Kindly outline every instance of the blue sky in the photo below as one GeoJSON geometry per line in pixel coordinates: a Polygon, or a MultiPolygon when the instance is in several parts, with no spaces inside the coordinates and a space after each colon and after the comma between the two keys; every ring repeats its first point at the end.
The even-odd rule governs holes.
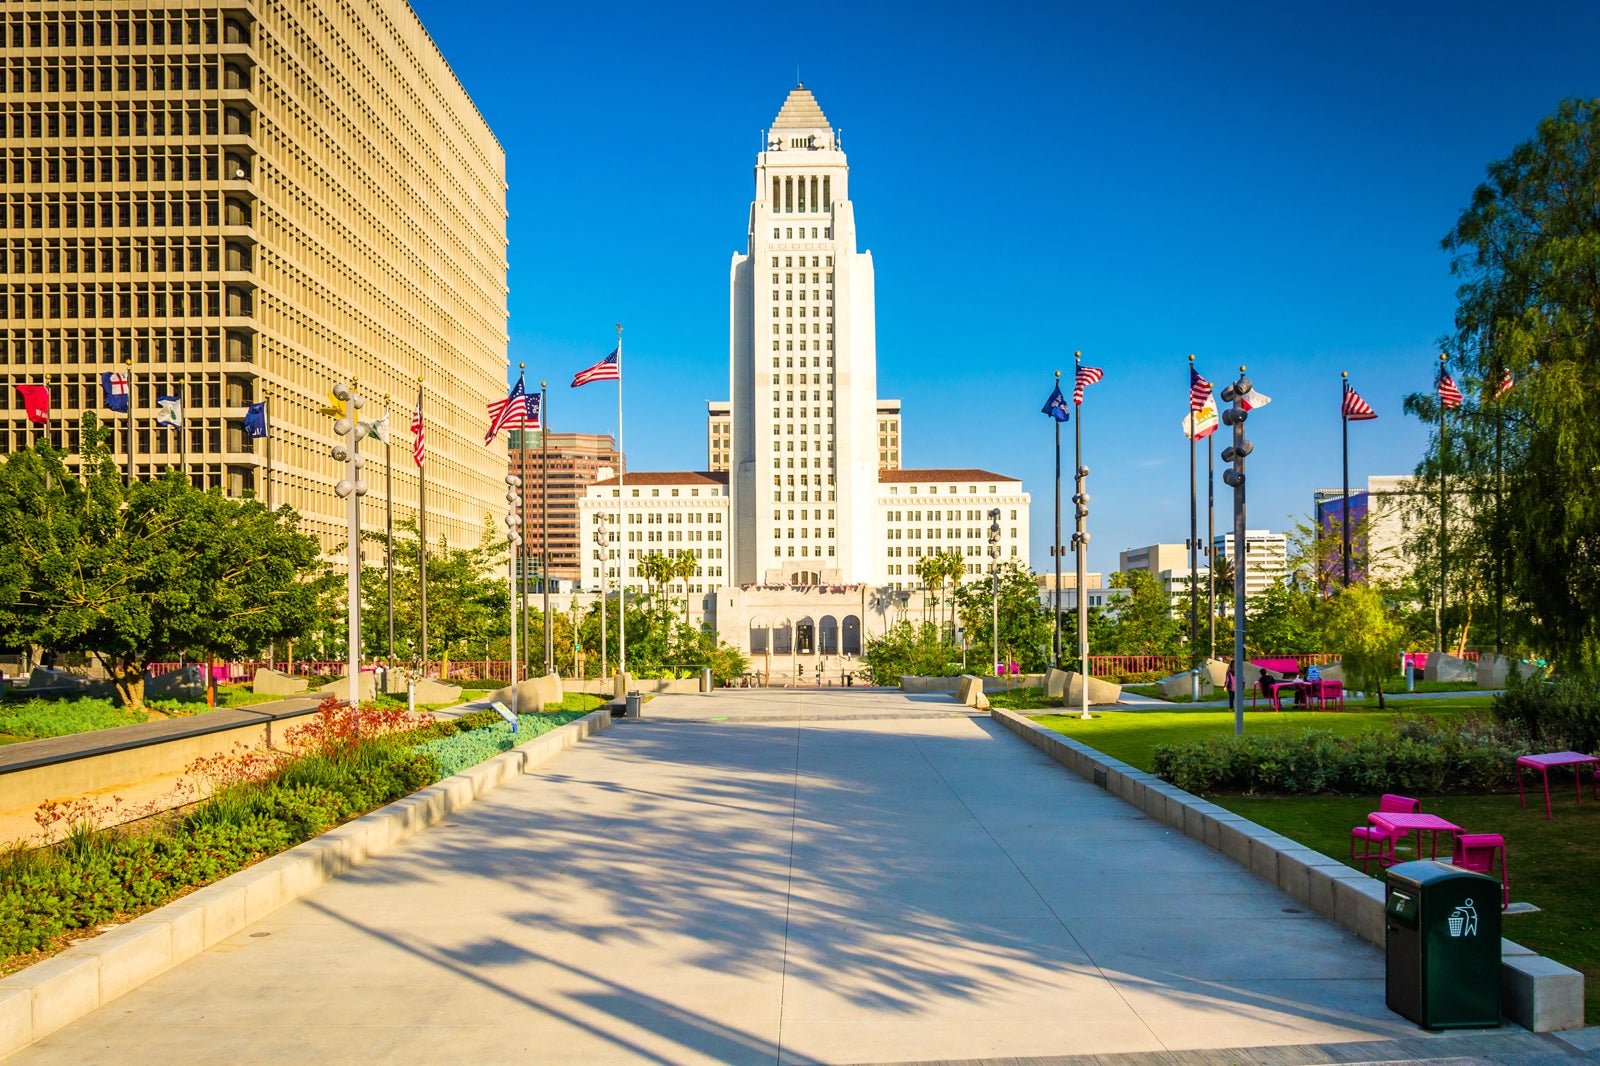
{"type": "MultiPolygon", "coordinates": [[[[844,137],[861,244],[876,259],[879,394],[904,400],[905,466],[980,466],[1022,478],[1033,495],[1033,566],[1051,567],[1052,423],[1039,413],[1057,367],[1069,373],[1074,349],[1107,373],[1084,403],[1085,461],[1091,468],[1091,568],[1114,571],[1118,549],[1187,537],[1186,355],[1219,387],[1242,365],[1275,402],[1250,420],[1250,527],[1281,529],[1310,509],[1313,488],[1339,484],[1339,370],[1381,415],[1351,428],[1351,482],[1412,469],[1428,434],[1399,410],[1403,395],[1430,387],[1439,337],[1451,328],[1455,284],[1439,244],[1492,160],[1502,157],[1566,96],[1600,96],[1600,5],[1591,3],[1219,4],[1036,4],[866,3],[846,9],[738,3],[564,5],[518,2],[411,0],[508,152],[511,361],[550,381],[553,430],[614,432],[616,395],[608,384],[568,389],[571,374],[610,350],[617,321],[625,325],[626,446],[633,469],[703,468],[705,400],[727,398],[729,256],[743,247],[759,139],[799,74],[844,137]]],[[[1218,481],[1219,522],[1226,527],[1230,492],[1218,481]]]]}

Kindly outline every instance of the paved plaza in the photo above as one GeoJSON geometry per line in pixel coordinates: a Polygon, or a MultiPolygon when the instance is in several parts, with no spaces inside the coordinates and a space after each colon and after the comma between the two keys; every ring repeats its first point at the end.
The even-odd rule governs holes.
{"type": "Polygon", "coordinates": [[[621,722],[176,969],[12,1057],[14,1064],[337,1063],[879,1063],[1013,1059],[1069,1063],[1580,1062],[1553,1039],[1510,1029],[1486,1034],[1427,1035],[1385,1009],[1382,953],[1205,848],[1061,768],[987,718],[969,716],[946,697],[874,692],[734,690],[651,700],[644,720],[621,722]]]}

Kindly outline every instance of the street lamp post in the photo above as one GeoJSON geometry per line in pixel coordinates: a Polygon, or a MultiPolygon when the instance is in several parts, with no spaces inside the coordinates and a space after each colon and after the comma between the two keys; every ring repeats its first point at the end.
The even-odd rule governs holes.
{"type": "Polygon", "coordinates": [[[518,529],[521,522],[520,510],[520,490],[523,481],[518,475],[509,474],[504,478],[508,488],[506,495],[509,510],[504,520],[508,532],[510,597],[510,643],[509,682],[511,697],[511,709],[514,716],[518,713],[518,602],[520,598],[518,585],[519,571],[519,550],[523,541],[518,529]]]}
{"type": "Polygon", "coordinates": [[[998,678],[1000,671],[1000,654],[998,642],[998,567],[1000,555],[1000,508],[992,508],[989,512],[990,524],[988,532],[988,553],[991,560],[992,590],[992,657],[994,668],[994,675],[998,678]]]}
{"type": "Polygon", "coordinates": [[[606,578],[608,566],[608,517],[603,511],[596,515],[598,523],[594,536],[600,562],[600,633],[601,667],[600,676],[603,682],[608,673],[606,620],[607,610],[606,598],[607,594],[606,578]]]}
{"type": "Polygon", "coordinates": [[[333,487],[337,496],[347,500],[347,673],[349,681],[349,706],[355,711],[360,705],[360,498],[367,494],[368,486],[360,474],[365,463],[359,453],[360,443],[370,432],[369,424],[352,417],[366,402],[354,389],[356,383],[354,378],[348,386],[342,382],[335,385],[332,395],[346,405],[346,413],[336,420],[333,430],[338,438],[349,438],[348,445],[342,441],[336,442],[330,451],[336,461],[347,462],[346,475],[333,487]]]}

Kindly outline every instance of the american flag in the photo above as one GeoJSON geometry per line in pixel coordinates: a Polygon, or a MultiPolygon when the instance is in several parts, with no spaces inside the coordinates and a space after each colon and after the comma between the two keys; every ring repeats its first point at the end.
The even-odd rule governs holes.
{"type": "Polygon", "coordinates": [[[1378,417],[1374,409],[1353,390],[1347,387],[1345,391],[1342,403],[1342,415],[1348,421],[1374,420],[1378,417]]]}
{"type": "Polygon", "coordinates": [[[1073,397],[1074,404],[1081,405],[1085,387],[1103,380],[1104,374],[1103,369],[1090,367],[1078,366],[1076,370],[1073,397]]]}
{"type": "Polygon", "coordinates": [[[1463,395],[1451,376],[1441,368],[1438,384],[1438,392],[1442,405],[1448,410],[1458,409],[1463,401],[1463,395]]]}
{"type": "Polygon", "coordinates": [[[1189,366],[1191,382],[1190,387],[1190,397],[1191,411],[1198,411],[1202,409],[1211,396],[1212,387],[1211,383],[1198,374],[1192,364],[1189,366]]]}
{"type": "Polygon", "coordinates": [[[526,393],[523,376],[519,375],[519,379],[504,399],[489,404],[487,408],[490,419],[490,427],[485,439],[486,446],[504,429],[540,429],[540,395],[526,393]]]}
{"type": "Polygon", "coordinates": [[[577,373],[571,383],[571,387],[577,387],[594,381],[613,380],[620,380],[619,349],[614,351],[594,365],[577,373]]]}
{"type": "Polygon", "coordinates": [[[421,468],[425,459],[425,430],[422,407],[422,392],[419,386],[418,403],[411,417],[410,428],[413,435],[412,453],[415,465],[421,468]]]}
{"type": "Polygon", "coordinates": [[[1500,382],[1495,390],[1493,398],[1499,400],[1508,394],[1514,388],[1514,379],[1509,368],[1505,368],[1500,382]]]}

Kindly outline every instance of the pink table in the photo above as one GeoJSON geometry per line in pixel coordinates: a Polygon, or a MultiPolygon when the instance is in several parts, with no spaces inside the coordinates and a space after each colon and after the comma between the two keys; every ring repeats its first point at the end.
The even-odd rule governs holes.
{"type": "MultiPolygon", "coordinates": [[[[1547,811],[1547,819],[1553,818],[1550,796],[1549,771],[1552,767],[1569,766],[1575,767],[1575,786],[1577,801],[1581,805],[1581,775],[1576,768],[1586,765],[1600,766],[1600,757],[1568,751],[1562,752],[1522,756],[1517,759],[1519,788],[1519,797],[1523,809],[1525,809],[1522,768],[1526,767],[1538,770],[1542,773],[1547,811]]],[[[1600,781],[1595,787],[1600,796],[1600,781]]]]}
{"type": "Polygon", "coordinates": [[[1422,832],[1430,832],[1432,836],[1431,858],[1437,859],[1437,838],[1439,833],[1446,832],[1454,836],[1462,831],[1460,827],[1436,815],[1416,813],[1374,812],[1368,815],[1368,822],[1395,835],[1395,844],[1405,832],[1414,831],[1418,832],[1417,858],[1420,858],[1420,836],[1422,832]]]}

